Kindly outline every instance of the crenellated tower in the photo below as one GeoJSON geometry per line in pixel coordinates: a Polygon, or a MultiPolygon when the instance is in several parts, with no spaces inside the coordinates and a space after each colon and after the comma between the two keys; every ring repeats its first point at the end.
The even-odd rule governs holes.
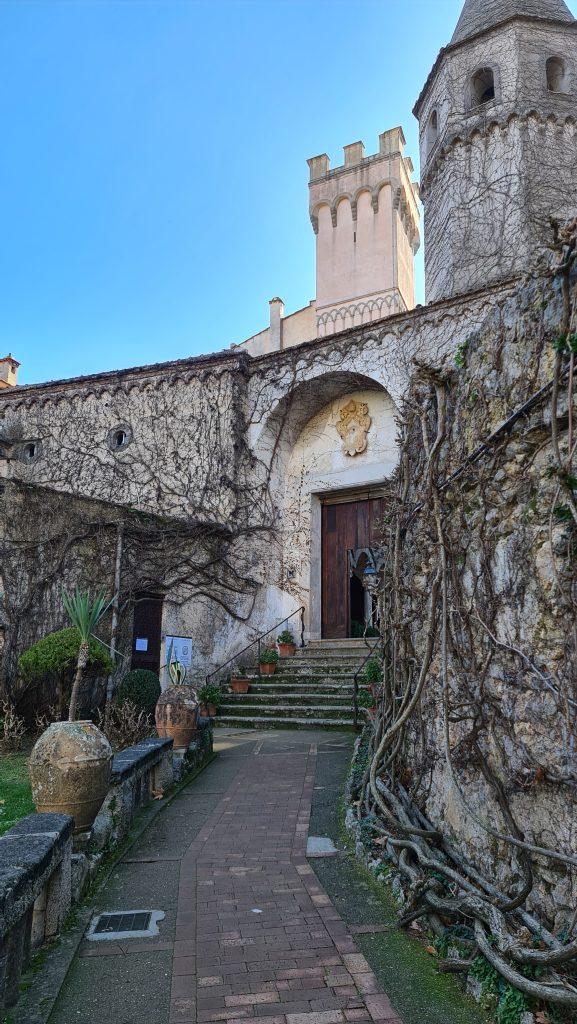
{"type": "Polygon", "coordinates": [[[415,304],[413,259],[419,245],[418,187],[412,180],[413,163],[404,153],[405,140],[401,127],[380,134],[378,154],[365,157],[363,142],[357,142],[344,147],[344,164],[331,170],[328,156],[324,154],[309,159],[310,181],[310,216],[316,236],[316,312],[318,336],[323,336],[412,308],[415,304]]]}
{"type": "Polygon", "coordinates": [[[421,195],[424,206],[425,262],[427,301],[435,301],[526,272],[550,238],[550,217],[563,218],[577,215],[577,22],[563,0],[467,0],[451,41],[440,53],[414,109],[420,125],[421,195]]]}

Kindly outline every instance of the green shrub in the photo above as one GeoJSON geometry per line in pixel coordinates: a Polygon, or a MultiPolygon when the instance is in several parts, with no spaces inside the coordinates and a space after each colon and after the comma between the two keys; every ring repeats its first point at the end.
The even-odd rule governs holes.
{"type": "MultiPolygon", "coordinates": [[[[18,700],[19,710],[30,726],[38,716],[58,721],[67,711],[80,645],[80,635],[74,626],[47,635],[29,648],[20,656],[18,665],[22,681],[27,684],[18,700]]],[[[91,717],[104,696],[102,689],[95,685],[97,680],[101,680],[110,674],[114,665],[105,646],[95,638],[90,638],[89,657],[82,687],[82,708],[84,717],[91,717]]]]}
{"type": "Polygon", "coordinates": [[[373,683],[373,684],[381,682],[383,673],[381,662],[375,658],[370,658],[366,665],[364,672],[365,678],[367,683],[373,683]]]}
{"type": "Polygon", "coordinates": [[[204,706],[213,705],[217,708],[222,704],[222,693],[219,686],[215,684],[206,683],[199,689],[197,694],[199,702],[204,706]]]}
{"type": "Polygon", "coordinates": [[[153,713],[161,691],[159,678],[153,671],[145,669],[134,669],[126,674],[120,683],[117,694],[117,701],[120,706],[126,701],[130,701],[137,708],[149,714],[153,713]]]}
{"type": "Polygon", "coordinates": [[[279,656],[277,651],[273,649],[265,648],[260,651],[260,664],[276,664],[279,660],[279,656]]]}
{"type": "Polygon", "coordinates": [[[375,703],[373,696],[369,690],[362,686],[359,690],[357,698],[357,704],[359,708],[371,709],[375,703]]]}
{"type": "MultiPolygon", "coordinates": [[[[19,657],[19,670],[24,680],[28,682],[40,681],[44,678],[72,677],[75,671],[80,644],[80,636],[76,628],[71,627],[48,634],[28,649],[19,657]]],[[[113,664],[105,646],[95,638],[91,638],[89,646],[89,656],[87,668],[101,675],[108,675],[112,669],[113,664]]]]}
{"type": "Polygon", "coordinates": [[[295,639],[293,633],[287,629],[282,631],[278,637],[276,641],[280,644],[295,644],[295,639]]]}

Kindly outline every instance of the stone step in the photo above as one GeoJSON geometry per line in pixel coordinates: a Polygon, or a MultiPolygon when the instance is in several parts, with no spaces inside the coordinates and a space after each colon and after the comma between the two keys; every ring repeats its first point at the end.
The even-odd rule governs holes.
{"type": "Polygon", "coordinates": [[[351,708],[346,706],[341,707],[321,706],[305,706],[301,705],[295,706],[279,704],[253,704],[246,705],[234,703],[223,703],[220,709],[223,715],[235,715],[239,717],[257,717],[266,718],[289,717],[293,715],[300,718],[314,718],[339,719],[351,717],[352,713],[351,708]]]}
{"type": "Polygon", "coordinates": [[[267,718],[259,717],[246,718],[232,715],[219,715],[213,722],[217,727],[263,729],[277,728],[294,729],[336,729],[349,731],[354,728],[353,718],[341,719],[290,717],[267,718]]]}
{"type": "Polygon", "coordinates": [[[337,651],[343,649],[348,651],[367,650],[378,645],[378,638],[351,638],[347,639],[334,639],[310,640],[305,648],[311,650],[337,651]]]}
{"type": "Polygon", "coordinates": [[[361,651],[328,651],[312,649],[308,647],[303,649],[299,649],[293,657],[278,659],[282,663],[298,660],[308,660],[339,663],[353,662],[360,663],[371,653],[368,649],[361,651]]]}
{"type": "Polygon", "coordinates": [[[295,660],[289,665],[278,664],[276,672],[272,675],[299,675],[306,674],[322,676],[335,675],[354,676],[361,667],[362,663],[352,663],[346,665],[322,662],[306,661],[298,661],[295,660]]]}
{"type": "Polygon", "coordinates": [[[312,704],[351,707],[353,689],[348,689],[335,694],[314,692],[289,690],[277,692],[263,688],[256,693],[253,687],[248,694],[225,694],[225,703],[249,703],[253,702],[260,703],[273,703],[300,704],[304,706],[312,704]]]}
{"type": "Polygon", "coordinates": [[[270,682],[251,680],[249,693],[281,693],[285,692],[316,693],[328,695],[332,693],[337,694],[353,693],[353,677],[341,680],[312,679],[306,676],[286,677],[275,677],[270,682]]]}

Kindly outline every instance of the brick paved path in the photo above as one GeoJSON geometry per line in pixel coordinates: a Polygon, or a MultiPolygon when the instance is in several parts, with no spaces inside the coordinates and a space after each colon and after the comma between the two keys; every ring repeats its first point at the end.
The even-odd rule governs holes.
{"type": "Polygon", "coordinates": [[[347,1021],[401,1022],[339,916],[308,863],[305,854],[315,770],[316,745],[311,743],[309,751],[263,753],[258,742],[252,755],[237,761],[238,773],[181,859],[172,972],[170,1024],[208,1024],[221,1021],[244,1024],[256,1018],[260,1024],[343,1024],[347,1021]]]}

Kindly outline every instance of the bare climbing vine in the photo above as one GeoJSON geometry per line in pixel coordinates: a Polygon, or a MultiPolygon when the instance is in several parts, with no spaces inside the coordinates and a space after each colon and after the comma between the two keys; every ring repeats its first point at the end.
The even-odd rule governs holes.
{"type": "Polygon", "coordinates": [[[575,756],[577,559],[577,496],[574,375],[577,346],[577,221],[553,227],[554,265],[548,281],[538,278],[520,286],[517,318],[496,313],[489,325],[455,353],[453,365],[420,366],[405,408],[396,498],[385,523],[386,564],[382,599],[383,681],[364,771],[355,777],[356,814],[397,874],[403,889],[402,925],[426,916],[439,936],[459,930],[463,958],[446,962],[447,969],[467,971],[480,953],[500,976],[530,999],[577,1010],[577,918],[575,907],[577,761],[575,756]]]}

